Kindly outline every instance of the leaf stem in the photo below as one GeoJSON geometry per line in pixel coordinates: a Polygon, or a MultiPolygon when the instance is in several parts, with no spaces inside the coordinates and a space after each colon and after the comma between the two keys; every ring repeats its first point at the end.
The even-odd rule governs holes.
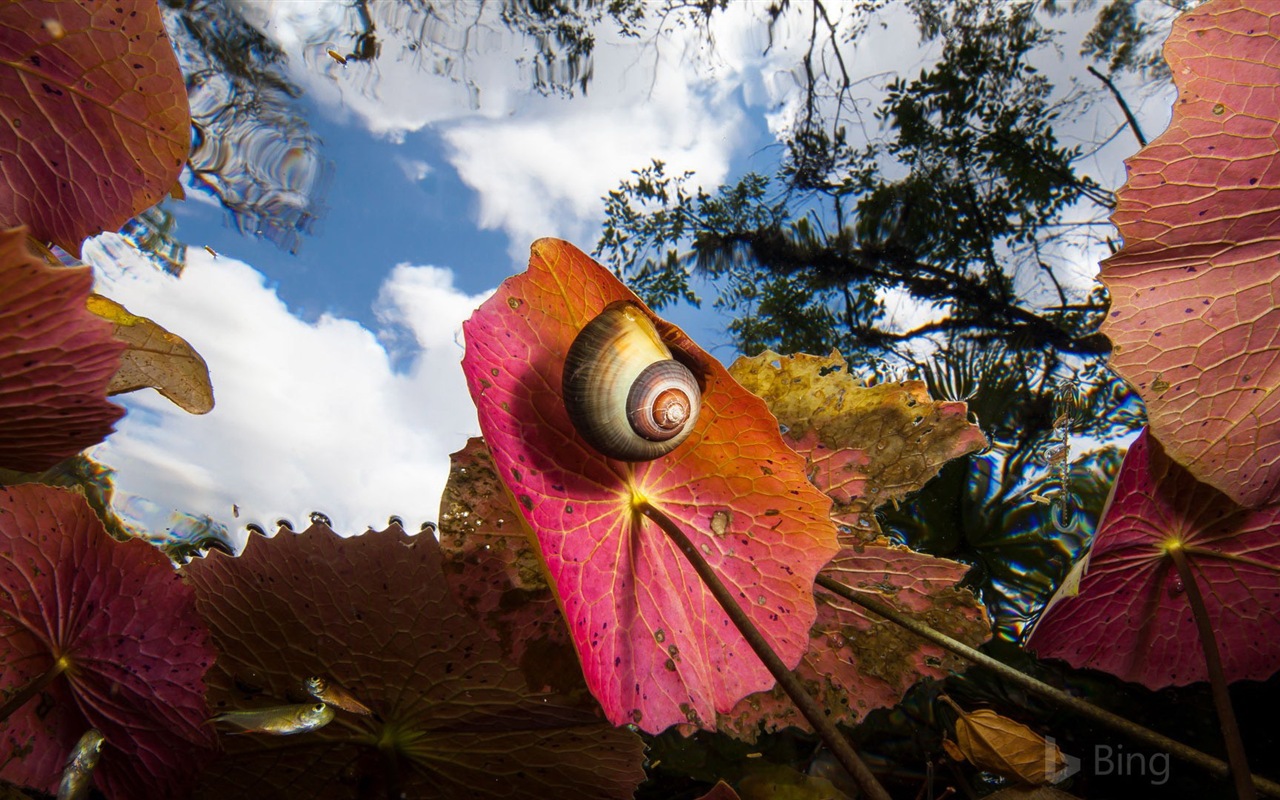
{"type": "Polygon", "coordinates": [[[13,694],[0,708],[0,723],[4,723],[9,717],[13,713],[42,691],[70,666],[70,659],[64,656],[57,659],[47,672],[36,678],[13,694]]]}
{"type": "Polygon", "coordinates": [[[1204,654],[1213,698],[1227,751],[1237,795],[1240,800],[1253,800],[1256,796],[1243,743],[1231,703],[1226,679],[1217,642],[1199,586],[1180,543],[1176,543],[1166,548],[1166,552],[1175,565],[1179,578],[1183,585],[1198,631],[1200,641],[1204,654]]]}
{"type": "Polygon", "coordinates": [[[890,800],[890,796],[846,739],[828,718],[825,711],[804,689],[799,680],[780,658],[735,600],[732,594],[682,530],[662,511],[647,503],[641,503],[639,510],[664,532],[684,555],[747,642],[819,735],[841,765],[855,779],[865,796],[877,800],[890,800]]]}
{"type": "MultiPolygon", "coordinates": [[[[1231,766],[1225,762],[1076,697],[1015,669],[901,612],[869,594],[859,592],[820,573],[815,580],[818,586],[879,615],[973,663],[991,670],[1007,681],[1093,721],[1123,733],[1153,748],[1167,753],[1200,767],[1212,775],[1225,779],[1232,773],[1231,766]]],[[[1253,774],[1252,785],[1267,796],[1280,798],[1280,784],[1253,774]]]]}

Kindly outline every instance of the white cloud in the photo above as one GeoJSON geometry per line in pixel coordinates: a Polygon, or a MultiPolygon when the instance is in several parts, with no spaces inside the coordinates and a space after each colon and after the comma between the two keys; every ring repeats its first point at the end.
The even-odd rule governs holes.
{"type": "Polygon", "coordinates": [[[428,176],[432,171],[432,167],[427,162],[420,159],[413,159],[396,156],[395,161],[407,179],[412,182],[417,182],[422,180],[428,176]]]}
{"type": "MultiPolygon", "coordinates": [[[[86,247],[86,258],[98,262],[104,293],[187,339],[209,362],[217,407],[205,417],[188,415],[149,389],[126,397],[130,412],[94,456],[116,470],[119,488],[184,512],[209,515],[231,525],[257,521],[270,531],[281,516],[303,526],[312,510],[326,513],[339,531],[356,533],[368,526],[383,527],[391,514],[400,515],[411,529],[437,517],[440,494],[448,475],[448,456],[479,430],[459,364],[461,323],[484,298],[455,290],[449,269],[398,264],[383,285],[376,310],[383,327],[374,332],[351,320],[326,315],[310,323],[294,316],[254,268],[234,259],[189,248],[187,268],[180,281],[147,267],[104,266],[100,248],[86,247]],[[380,337],[402,342],[403,369],[397,369],[380,337]],[[241,509],[238,521],[231,518],[232,503],[241,509]]],[[[109,245],[115,257],[127,248],[109,245]]]]}

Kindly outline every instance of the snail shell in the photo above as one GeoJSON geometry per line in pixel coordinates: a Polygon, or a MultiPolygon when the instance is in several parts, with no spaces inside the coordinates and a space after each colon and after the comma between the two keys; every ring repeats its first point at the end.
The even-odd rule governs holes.
{"type": "Polygon", "coordinates": [[[689,368],[675,359],[647,315],[631,302],[619,301],[610,305],[582,329],[567,352],[562,392],[570,420],[584,439],[603,455],[630,462],[654,460],[675,449],[692,432],[701,406],[701,388],[689,368]]]}

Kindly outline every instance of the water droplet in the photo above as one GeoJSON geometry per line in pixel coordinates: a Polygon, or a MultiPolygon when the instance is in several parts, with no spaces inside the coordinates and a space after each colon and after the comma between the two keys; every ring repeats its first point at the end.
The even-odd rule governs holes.
{"type": "Polygon", "coordinates": [[[1175,576],[1169,585],[1168,591],[1169,597],[1177,597],[1185,591],[1185,588],[1181,577],[1175,576]]]}

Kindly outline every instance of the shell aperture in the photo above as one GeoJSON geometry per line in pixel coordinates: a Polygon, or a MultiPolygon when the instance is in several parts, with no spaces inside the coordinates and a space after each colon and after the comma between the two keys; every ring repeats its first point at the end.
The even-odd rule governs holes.
{"type": "Polygon", "coordinates": [[[611,304],[585,326],[572,343],[567,354],[563,382],[563,395],[568,415],[576,430],[600,453],[615,459],[634,462],[653,460],[675,449],[692,432],[701,406],[701,388],[690,369],[675,359],[647,315],[633,303],[621,301],[611,304]]]}

